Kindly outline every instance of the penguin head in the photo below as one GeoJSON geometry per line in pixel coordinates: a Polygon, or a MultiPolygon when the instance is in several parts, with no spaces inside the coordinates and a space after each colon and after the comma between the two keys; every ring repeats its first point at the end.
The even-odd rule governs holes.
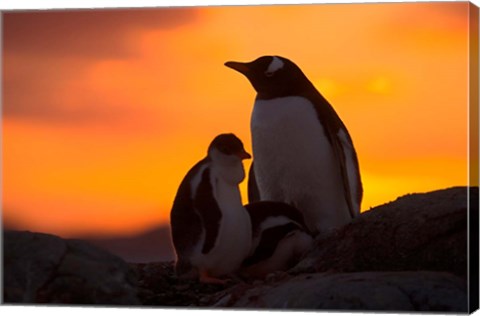
{"type": "Polygon", "coordinates": [[[230,163],[241,162],[242,160],[251,158],[251,155],[245,151],[243,144],[240,139],[231,133],[227,134],[221,134],[215,137],[211,143],[208,150],[208,155],[214,162],[218,162],[226,164],[230,163]]]}
{"type": "Polygon", "coordinates": [[[236,185],[244,179],[245,175],[242,160],[251,158],[250,154],[246,152],[240,139],[233,134],[219,134],[211,143],[208,150],[208,156],[211,160],[215,169],[219,171],[220,176],[227,182],[236,185]]]}
{"type": "Polygon", "coordinates": [[[267,99],[285,96],[297,95],[312,85],[298,66],[287,58],[276,56],[262,56],[255,60],[247,63],[230,61],[225,63],[226,66],[235,70],[246,76],[258,94],[258,98],[267,99]]]}

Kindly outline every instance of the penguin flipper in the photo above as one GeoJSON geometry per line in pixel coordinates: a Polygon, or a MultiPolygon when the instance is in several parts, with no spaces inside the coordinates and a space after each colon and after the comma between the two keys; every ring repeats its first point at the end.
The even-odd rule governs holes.
{"type": "Polygon", "coordinates": [[[216,242],[219,231],[222,214],[214,195],[210,177],[210,169],[206,168],[203,172],[200,184],[198,186],[194,201],[194,206],[202,220],[201,220],[205,235],[204,244],[202,248],[202,253],[205,254],[209,252],[214,246],[216,242]]]}
{"type": "Polygon", "coordinates": [[[317,118],[324,128],[325,133],[332,147],[336,159],[340,165],[342,182],[344,188],[345,196],[350,216],[353,218],[359,215],[360,211],[360,204],[362,199],[363,191],[359,170],[358,159],[353,144],[352,140],[344,124],[328,101],[314,88],[316,92],[315,97],[314,104],[317,114],[317,118]],[[347,159],[351,159],[353,170],[348,171],[347,159]],[[352,192],[352,187],[356,187],[355,192],[352,192]],[[347,158],[347,151],[350,157],[347,158]],[[342,138],[340,135],[343,133],[342,138]]]}
{"type": "Polygon", "coordinates": [[[254,171],[254,162],[252,162],[252,163],[249,170],[248,187],[248,199],[249,203],[260,201],[260,195],[254,171]]]}
{"type": "Polygon", "coordinates": [[[354,150],[350,136],[345,128],[340,128],[338,132],[343,132],[345,136],[341,138],[336,135],[338,137],[332,137],[332,143],[335,155],[340,164],[341,175],[347,203],[351,217],[354,218],[360,214],[360,205],[363,194],[359,171],[358,159],[355,150],[354,150]],[[348,158],[352,160],[355,170],[356,171],[349,171],[356,174],[349,174],[347,163],[348,158]],[[352,192],[352,186],[356,186],[356,192],[352,192]],[[351,156],[347,158],[347,151],[351,156]],[[358,183],[350,183],[354,181],[358,183]]]}
{"type": "Polygon", "coordinates": [[[177,258],[177,260],[181,259],[188,258],[194,247],[198,244],[198,240],[200,240],[202,231],[201,220],[200,216],[197,213],[192,206],[193,202],[189,197],[189,190],[179,190],[179,194],[184,196],[184,198],[177,198],[174,203],[170,216],[171,228],[171,235],[177,258]]]}
{"type": "Polygon", "coordinates": [[[187,174],[181,183],[176,195],[170,215],[171,233],[172,240],[175,250],[177,261],[181,261],[179,265],[180,266],[188,265],[190,257],[194,248],[198,244],[202,234],[202,230],[201,217],[195,209],[193,204],[194,204],[191,184],[190,179],[203,168],[209,161],[205,159],[196,164],[187,174]]]}
{"type": "MultiPolygon", "coordinates": [[[[360,170],[358,159],[358,157],[354,148],[353,143],[349,135],[348,134],[348,139],[349,139],[348,143],[344,144],[344,146],[347,146],[349,153],[350,153],[354,168],[351,172],[354,178],[352,182],[356,183],[350,183],[350,189],[354,185],[356,189],[356,192],[351,192],[352,200],[357,203],[357,207],[355,211],[355,216],[358,216],[360,213],[360,209],[361,203],[363,196],[363,187],[361,179],[360,170]]],[[[345,156],[346,158],[346,153],[345,156]]]]}

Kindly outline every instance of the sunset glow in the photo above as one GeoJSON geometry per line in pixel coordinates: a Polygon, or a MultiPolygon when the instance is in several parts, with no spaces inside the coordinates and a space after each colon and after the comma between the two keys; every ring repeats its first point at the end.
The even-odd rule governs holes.
{"type": "MultiPolygon", "coordinates": [[[[171,205],[180,182],[188,170],[205,155],[210,141],[221,132],[234,132],[244,143],[247,151],[251,152],[249,124],[255,93],[246,79],[223,65],[228,60],[249,61],[263,55],[281,55],[294,61],[331,103],[349,130],[358,153],[364,187],[363,210],[391,201],[401,195],[467,184],[468,56],[468,28],[469,4],[465,2],[439,3],[337,4],[278,6],[172,8],[132,10],[94,10],[3,13],[3,222],[9,227],[52,233],[67,237],[87,233],[99,235],[132,234],[160,224],[167,224],[171,205]]],[[[243,198],[247,203],[246,181],[241,186],[243,198]]]]}

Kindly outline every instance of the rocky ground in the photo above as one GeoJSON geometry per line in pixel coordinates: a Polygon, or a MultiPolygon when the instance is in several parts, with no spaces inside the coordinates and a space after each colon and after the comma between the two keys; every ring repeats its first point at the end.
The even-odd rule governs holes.
{"type": "MultiPolygon", "coordinates": [[[[315,248],[291,271],[271,275],[265,280],[244,282],[237,280],[225,285],[204,285],[193,281],[179,280],[173,273],[172,262],[129,264],[110,254],[83,241],[62,239],[54,236],[27,232],[4,232],[4,303],[91,304],[114,306],[129,305],[211,307],[258,309],[411,311],[444,311],[467,312],[467,188],[459,187],[422,194],[413,194],[402,197],[393,202],[371,209],[340,230],[317,238],[315,248]]],[[[478,205],[478,188],[470,190],[471,205],[478,205]]]]}

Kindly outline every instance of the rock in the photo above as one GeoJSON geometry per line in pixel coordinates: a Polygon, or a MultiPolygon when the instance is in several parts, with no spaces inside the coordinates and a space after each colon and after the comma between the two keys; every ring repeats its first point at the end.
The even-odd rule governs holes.
{"type": "Polygon", "coordinates": [[[236,287],[221,295],[216,297],[215,307],[233,307],[271,309],[308,310],[407,311],[444,311],[467,312],[467,293],[465,281],[454,275],[447,273],[420,271],[422,272],[370,272],[331,274],[322,273],[301,275],[273,285],[266,284],[258,287],[236,287]]]}
{"type": "Polygon", "coordinates": [[[224,285],[201,284],[194,280],[185,280],[177,278],[174,272],[173,262],[166,262],[162,263],[138,264],[132,264],[136,271],[140,291],[139,297],[143,305],[164,306],[206,306],[210,305],[210,295],[214,294],[218,292],[232,287],[235,283],[224,285]]]}
{"type": "MultiPolygon", "coordinates": [[[[330,271],[341,272],[376,271],[398,271],[415,270],[448,271],[464,278],[467,274],[467,188],[459,187],[422,194],[413,194],[402,197],[393,202],[380,206],[362,214],[348,225],[327,236],[317,238],[315,249],[301,262],[292,270],[293,274],[330,271]]],[[[475,195],[478,201],[478,189],[471,189],[471,194],[475,195]]]]}
{"type": "MultiPolygon", "coordinates": [[[[467,312],[467,188],[453,188],[422,194],[411,194],[366,212],[344,227],[327,235],[317,237],[315,248],[291,271],[272,274],[265,279],[246,282],[235,280],[226,285],[205,285],[192,280],[179,279],[174,275],[172,262],[140,264],[127,264],[115,256],[79,240],[66,240],[50,235],[32,233],[8,232],[4,234],[5,269],[4,296],[5,303],[61,303],[78,304],[222,307],[265,309],[401,311],[467,312]]],[[[478,187],[469,191],[472,204],[478,205],[478,187]]]]}
{"type": "Polygon", "coordinates": [[[4,288],[4,301],[8,303],[39,303],[72,304],[130,305],[139,303],[135,282],[137,278],[126,262],[108,253],[85,242],[77,240],[65,240],[55,236],[45,234],[25,232],[4,232],[4,273],[5,277],[4,288]]]}
{"type": "Polygon", "coordinates": [[[4,238],[4,268],[5,302],[35,302],[37,290],[49,280],[52,278],[54,273],[66,252],[67,246],[65,242],[59,238],[50,235],[16,232],[5,232],[3,236],[4,238]]]}
{"type": "MultiPolygon", "coordinates": [[[[166,265],[149,264],[140,267],[145,272],[139,273],[145,290],[150,289],[149,295],[141,297],[142,302],[147,297],[149,304],[175,306],[205,306],[268,309],[324,310],[416,311],[442,311],[467,312],[467,298],[466,272],[467,264],[467,188],[452,188],[423,194],[413,194],[402,197],[393,202],[375,208],[363,214],[348,225],[328,235],[317,238],[315,247],[293,270],[249,283],[237,283],[224,288],[206,287],[193,282],[188,285],[183,281],[174,278],[171,262],[166,265]]],[[[472,200],[478,199],[478,190],[471,189],[472,200]]]]}

